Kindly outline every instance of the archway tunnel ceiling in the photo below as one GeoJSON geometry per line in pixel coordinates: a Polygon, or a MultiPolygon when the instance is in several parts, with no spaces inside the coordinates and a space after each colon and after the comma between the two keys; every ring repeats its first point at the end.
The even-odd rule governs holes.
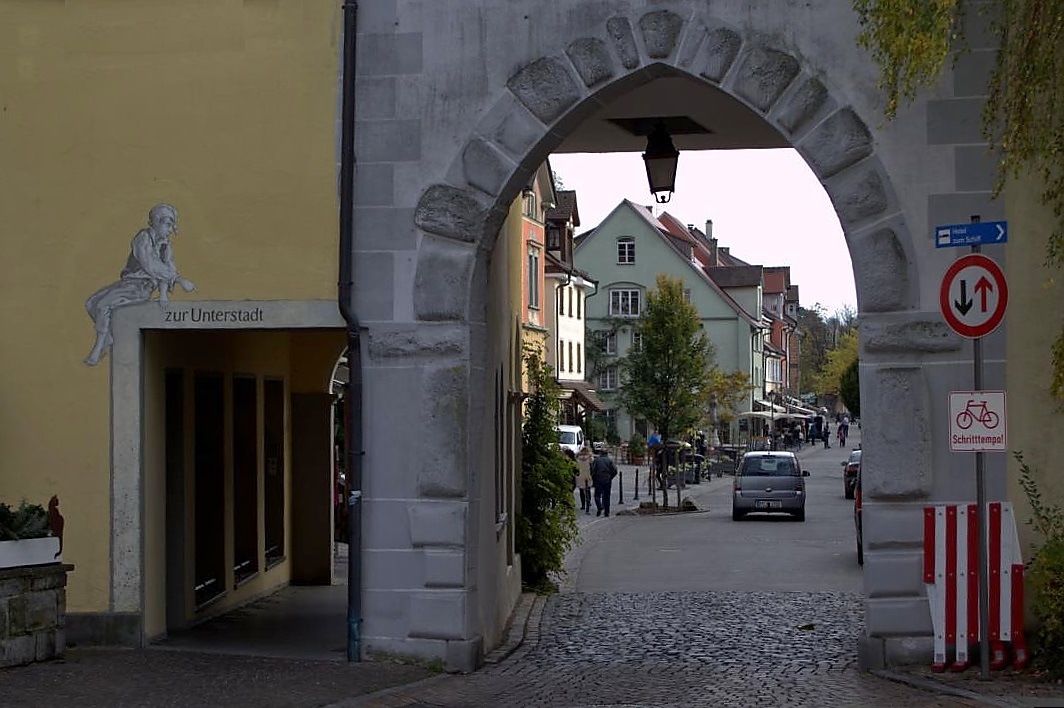
{"type": "Polygon", "coordinates": [[[576,127],[554,152],[563,153],[641,152],[646,148],[645,125],[658,117],[683,119],[704,129],[678,132],[672,136],[675,147],[681,151],[728,149],[783,148],[792,146],[769,122],[737,100],[715,88],[681,77],[662,77],[631,89],[605,105],[576,127]]]}

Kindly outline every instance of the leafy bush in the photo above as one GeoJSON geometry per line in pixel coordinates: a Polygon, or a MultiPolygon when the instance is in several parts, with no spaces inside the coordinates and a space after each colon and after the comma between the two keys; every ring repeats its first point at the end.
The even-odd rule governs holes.
{"type": "Polygon", "coordinates": [[[628,449],[629,455],[634,458],[639,457],[645,457],[647,450],[646,440],[638,433],[633,433],[629,440],[628,449]]]}
{"type": "Polygon", "coordinates": [[[521,509],[517,519],[516,534],[517,549],[521,556],[523,583],[535,592],[550,592],[556,589],[550,575],[564,573],[564,556],[577,538],[576,516],[573,487],[575,465],[560,451],[555,434],[558,397],[549,366],[542,361],[538,353],[532,352],[525,357],[530,393],[525,403],[525,414],[522,430],[521,509]]]}
{"type": "Polygon", "coordinates": [[[42,538],[50,535],[46,510],[41,505],[28,503],[24,501],[14,510],[8,505],[0,502],[0,541],[42,538]]]}
{"type": "Polygon", "coordinates": [[[1037,622],[1035,638],[1036,650],[1033,656],[1035,664],[1044,671],[1049,678],[1056,680],[1064,679],[1064,514],[1059,505],[1044,503],[1032,472],[1019,451],[1013,454],[1020,465],[1019,481],[1031,507],[1032,515],[1028,522],[1044,540],[1041,544],[1033,546],[1033,555],[1028,563],[1025,576],[1030,594],[1031,609],[1037,622]]]}

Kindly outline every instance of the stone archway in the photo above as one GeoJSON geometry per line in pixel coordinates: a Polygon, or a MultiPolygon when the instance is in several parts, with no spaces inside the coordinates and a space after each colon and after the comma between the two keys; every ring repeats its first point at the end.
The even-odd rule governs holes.
{"type": "MultiPolygon", "coordinates": [[[[866,469],[866,587],[868,591],[864,661],[870,665],[930,655],[930,622],[919,571],[922,505],[932,498],[953,498],[957,488],[936,480],[932,470],[943,465],[932,441],[939,428],[936,394],[950,382],[930,381],[929,366],[956,357],[964,343],[948,330],[933,306],[932,280],[922,270],[935,253],[909,223],[926,215],[918,197],[930,198],[932,184],[914,193],[899,153],[907,148],[929,150],[907,123],[902,137],[871,125],[868,96],[852,85],[843,91],[828,69],[836,67],[829,47],[821,56],[794,50],[799,38],[762,30],[758,23],[786,22],[744,15],[739,3],[726,3],[707,14],[702,3],[677,1],[660,10],[657,3],[633,2],[631,12],[611,14],[588,6],[585,21],[559,27],[560,36],[543,44],[552,51],[530,56],[500,83],[470,94],[480,111],[463,144],[450,149],[451,162],[435,160],[440,179],[424,179],[411,217],[417,229],[405,278],[392,284],[410,316],[370,325],[370,367],[388,373],[414,366],[426,392],[401,405],[424,429],[409,502],[403,509],[412,546],[436,561],[465,562],[469,574],[453,572],[440,582],[409,593],[410,623],[392,622],[397,635],[374,637],[375,644],[390,648],[425,647],[467,666],[492,638],[491,620],[505,613],[488,523],[479,513],[487,463],[472,423],[486,407],[482,389],[487,257],[509,205],[531,173],[593,109],[613,96],[662,77],[681,75],[739,100],[782,134],[802,154],[827,191],[842,223],[853,264],[861,319],[862,390],[866,420],[884,423],[864,433],[868,458],[887,462],[866,469]],[[888,163],[895,165],[907,193],[900,197],[888,163]],[[438,612],[454,612],[461,620],[442,627],[438,612]]],[[[842,25],[833,41],[852,44],[852,26],[842,25]]],[[[377,460],[393,463],[407,458],[387,454],[377,460]]]]}

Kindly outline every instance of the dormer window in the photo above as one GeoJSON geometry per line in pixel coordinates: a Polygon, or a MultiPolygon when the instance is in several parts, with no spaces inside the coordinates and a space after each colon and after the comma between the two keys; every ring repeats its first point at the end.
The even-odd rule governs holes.
{"type": "Polygon", "coordinates": [[[617,239],[617,264],[635,264],[635,242],[633,237],[621,237],[617,239]]]}

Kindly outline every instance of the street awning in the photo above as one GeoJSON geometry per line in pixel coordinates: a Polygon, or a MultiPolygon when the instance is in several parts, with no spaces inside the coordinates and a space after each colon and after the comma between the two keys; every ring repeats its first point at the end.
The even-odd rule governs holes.
{"type": "Polygon", "coordinates": [[[766,400],[760,399],[755,399],[755,403],[765,407],[766,409],[770,411],[774,410],[778,413],[786,413],[787,409],[783,406],[775,405],[770,402],[766,400]]]}
{"type": "Polygon", "coordinates": [[[770,413],[762,411],[746,411],[744,412],[738,413],[736,417],[741,418],[755,418],[772,419],[774,416],[770,413]]]}
{"type": "Polygon", "coordinates": [[[585,381],[565,380],[556,381],[563,392],[568,392],[570,396],[576,399],[583,407],[600,412],[606,410],[605,404],[598,398],[593,389],[585,381]]]}

